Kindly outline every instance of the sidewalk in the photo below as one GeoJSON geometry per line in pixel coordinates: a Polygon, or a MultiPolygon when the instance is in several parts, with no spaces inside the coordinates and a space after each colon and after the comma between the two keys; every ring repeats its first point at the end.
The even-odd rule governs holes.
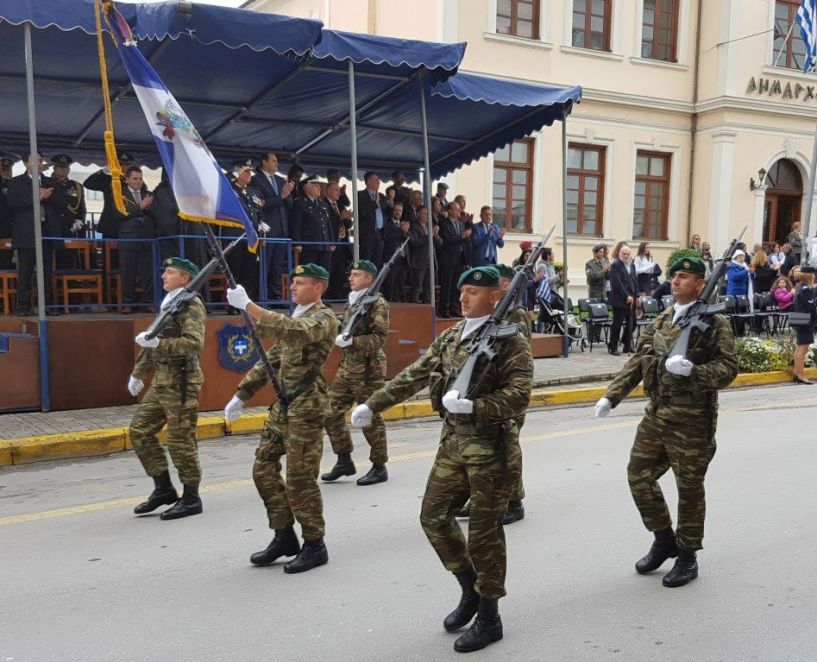
{"type": "MultiPolygon", "coordinates": [[[[127,428],[136,410],[136,405],[65,411],[0,414],[0,440],[32,436],[41,436],[113,428],[127,428]]],[[[626,361],[627,356],[615,357],[608,354],[602,346],[595,349],[592,354],[586,351],[572,354],[567,358],[535,359],[534,388],[610,380],[626,361]]],[[[263,407],[247,408],[246,413],[259,413],[267,410],[263,407]]],[[[220,411],[200,412],[202,417],[222,415],[220,411]]],[[[422,392],[417,395],[417,399],[423,399],[426,394],[422,392]]]]}

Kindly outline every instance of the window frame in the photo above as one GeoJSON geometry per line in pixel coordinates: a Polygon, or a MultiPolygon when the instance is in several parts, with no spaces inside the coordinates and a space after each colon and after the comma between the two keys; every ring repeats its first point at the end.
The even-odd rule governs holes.
{"type": "MultiPolygon", "coordinates": [[[[567,177],[576,176],[580,179],[577,191],[578,193],[576,224],[576,231],[567,233],[571,236],[579,236],[600,238],[604,236],[604,202],[606,171],[606,146],[571,142],[568,145],[568,154],[571,149],[577,149],[582,151],[582,165],[584,161],[584,152],[592,151],[598,153],[599,170],[588,170],[583,168],[567,168],[567,177]],[[584,183],[587,177],[595,177],[600,181],[596,190],[597,199],[596,206],[596,230],[592,233],[583,231],[584,219],[584,196],[585,190],[584,183]]],[[[571,203],[567,203],[568,208],[571,203]]]]}
{"type": "Polygon", "coordinates": [[[532,230],[532,211],[535,156],[534,152],[536,144],[535,138],[527,137],[520,140],[513,141],[509,146],[509,157],[514,143],[525,143],[527,147],[527,163],[499,160],[495,155],[493,160],[491,200],[494,211],[494,222],[504,229],[506,233],[530,234],[532,230]],[[513,228],[512,222],[513,212],[513,173],[517,170],[526,172],[524,228],[513,228]],[[498,199],[494,194],[493,187],[497,185],[496,170],[503,170],[505,175],[504,181],[505,191],[505,208],[500,224],[494,201],[498,199]]]}
{"type": "Polygon", "coordinates": [[[636,159],[634,163],[634,173],[633,224],[632,231],[633,239],[649,241],[668,241],[669,229],[669,215],[671,192],[672,160],[672,153],[652,150],[637,149],[636,154],[636,159]],[[665,183],[664,203],[661,209],[661,218],[658,236],[649,236],[646,231],[652,226],[649,217],[650,206],[649,202],[651,198],[650,190],[653,183],[665,183]],[[664,176],[644,175],[637,174],[637,165],[639,157],[660,158],[664,161],[664,176]],[[635,214],[636,210],[635,199],[639,194],[636,189],[640,180],[646,184],[644,194],[645,204],[643,208],[644,216],[641,234],[635,234],[635,214]]]}
{"type": "MultiPolygon", "coordinates": [[[[541,6],[541,0],[508,0],[511,5],[511,16],[508,17],[504,14],[500,14],[499,3],[497,0],[494,18],[495,22],[495,30],[496,34],[525,39],[541,40],[540,28],[541,6]],[[532,16],[530,20],[532,24],[532,36],[520,35],[518,32],[519,12],[519,4],[530,4],[532,7],[532,16]],[[499,17],[510,18],[511,25],[508,32],[501,31],[499,28],[499,17]]],[[[521,19],[526,21],[529,19],[521,19]]]]}
{"type": "Polygon", "coordinates": [[[678,49],[680,18],[680,0],[654,0],[656,6],[653,10],[654,15],[652,24],[645,23],[644,14],[647,10],[646,1],[642,3],[640,58],[661,62],[678,63],[678,49]],[[657,46],[662,46],[666,44],[657,42],[657,18],[659,14],[671,14],[670,35],[670,40],[666,45],[669,50],[669,58],[664,58],[656,57],[654,53],[657,46]],[[665,2],[672,2],[672,7],[671,11],[659,11],[657,6],[665,2]],[[644,39],[644,30],[649,27],[653,32],[653,38],[649,40],[644,39]],[[644,54],[644,48],[645,44],[650,44],[652,54],[648,56],[644,54]]]}
{"type": "MultiPolygon", "coordinates": [[[[795,26],[789,35],[789,30],[792,24],[796,19],[797,11],[802,4],[801,0],[774,0],[772,7],[772,65],[777,59],[779,49],[776,45],[777,27],[777,9],[779,5],[784,5],[788,7],[789,11],[789,16],[787,22],[786,32],[782,33],[782,38],[788,33],[788,38],[783,42],[785,56],[782,61],[778,62],[777,66],[795,70],[802,72],[803,68],[802,64],[798,65],[794,61],[795,54],[793,48],[793,43],[801,43],[799,30],[799,26],[795,26]]],[[[807,57],[807,53],[797,53],[802,57],[807,57]]]]}
{"type": "Polygon", "coordinates": [[[591,45],[593,32],[591,28],[592,16],[592,6],[593,0],[572,0],[571,4],[570,21],[570,45],[575,48],[581,48],[598,52],[612,52],[612,17],[613,11],[612,0],[601,0],[604,4],[603,30],[602,34],[603,40],[602,48],[595,48],[591,45]],[[578,13],[584,14],[584,26],[582,30],[585,36],[584,45],[576,45],[574,32],[578,29],[573,27],[573,18],[578,13]],[[576,12],[576,2],[585,4],[581,12],[576,12]]]}

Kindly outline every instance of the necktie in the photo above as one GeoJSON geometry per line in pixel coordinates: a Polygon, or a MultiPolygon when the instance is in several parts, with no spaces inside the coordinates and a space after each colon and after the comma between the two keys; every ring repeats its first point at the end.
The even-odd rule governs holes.
{"type": "Polygon", "coordinates": [[[379,205],[377,199],[377,194],[370,191],[370,196],[372,201],[375,205],[375,213],[376,221],[375,226],[377,230],[383,230],[384,221],[382,211],[379,205]]]}
{"type": "Polygon", "coordinates": [[[279,195],[279,191],[277,183],[275,179],[274,175],[268,175],[269,180],[275,195],[279,195]]]}
{"type": "Polygon", "coordinates": [[[137,205],[140,205],[142,200],[141,195],[139,191],[132,191],[133,198],[137,205]]]}

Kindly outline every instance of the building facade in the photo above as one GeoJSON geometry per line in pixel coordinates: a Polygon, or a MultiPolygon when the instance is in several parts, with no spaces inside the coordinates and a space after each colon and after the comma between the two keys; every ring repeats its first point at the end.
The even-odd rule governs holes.
{"type": "MultiPolygon", "coordinates": [[[[584,265],[594,244],[648,241],[662,263],[673,248],[686,246],[691,234],[699,234],[719,254],[746,224],[746,244],[785,240],[795,220],[805,223],[806,195],[817,114],[817,74],[802,72],[804,53],[799,26],[792,26],[800,0],[413,0],[410,14],[401,0],[249,0],[247,8],[322,20],[328,27],[398,37],[468,43],[461,70],[514,80],[553,85],[582,85],[585,95],[568,120],[568,270],[572,295],[581,296],[584,290],[584,265]]],[[[453,191],[466,195],[471,212],[488,203],[508,232],[502,258],[509,261],[518,254],[518,241],[535,239],[555,222],[560,225],[552,245],[561,247],[561,134],[557,123],[448,176],[453,191]]],[[[817,229],[812,213],[811,234],[817,229]]]]}

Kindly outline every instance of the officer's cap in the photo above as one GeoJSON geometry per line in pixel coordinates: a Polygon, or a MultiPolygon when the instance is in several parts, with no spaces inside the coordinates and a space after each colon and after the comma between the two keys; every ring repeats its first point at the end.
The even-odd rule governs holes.
{"type": "Polygon", "coordinates": [[[73,158],[66,154],[58,154],[53,156],[52,156],[51,160],[52,164],[57,165],[69,165],[73,163],[73,158]]]}
{"type": "Polygon", "coordinates": [[[351,263],[350,270],[358,270],[365,271],[374,275],[377,275],[378,271],[377,266],[373,262],[363,259],[365,260],[359,260],[351,263]]]}
{"type": "Polygon", "coordinates": [[[314,263],[300,264],[292,270],[289,275],[290,279],[292,279],[297,276],[305,276],[325,280],[329,280],[329,272],[323,267],[314,263]]]}
{"type": "Polygon", "coordinates": [[[179,257],[173,257],[166,259],[163,263],[163,268],[171,267],[179,269],[188,273],[192,276],[196,276],[199,272],[199,267],[190,260],[179,257]]]}
{"type": "Polygon", "coordinates": [[[595,253],[605,248],[607,246],[604,244],[600,244],[602,243],[595,245],[592,250],[593,253],[595,253]]]}
{"type": "Polygon", "coordinates": [[[238,172],[242,171],[246,169],[252,169],[254,166],[252,159],[240,159],[232,162],[231,166],[234,171],[238,172]]]}
{"type": "Polygon", "coordinates": [[[118,155],[118,159],[120,163],[125,164],[129,164],[133,162],[134,158],[132,154],[126,151],[121,151],[118,155]]]}
{"type": "Polygon", "coordinates": [[[325,178],[316,174],[307,176],[305,179],[301,180],[303,184],[326,184],[329,182],[325,178]]]}
{"type": "Polygon", "coordinates": [[[704,277],[706,273],[706,266],[702,259],[695,257],[681,257],[673,263],[668,271],[668,275],[670,278],[677,272],[686,272],[704,277]]]}
{"type": "Polygon", "coordinates": [[[497,264],[496,267],[499,273],[500,277],[509,279],[513,279],[515,272],[514,268],[504,264],[497,264]]]}
{"type": "Polygon", "coordinates": [[[519,245],[520,251],[524,252],[532,250],[533,245],[531,241],[522,241],[519,245]]]}
{"type": "Polygon", "coordinates": [[[497,287],[499,284],[500,273],[495,266],[482,266],[471,268],[463,273],[458,280],[457,287],[461,288],[465,285],[481,286],[488,287],[497,287]]]}

